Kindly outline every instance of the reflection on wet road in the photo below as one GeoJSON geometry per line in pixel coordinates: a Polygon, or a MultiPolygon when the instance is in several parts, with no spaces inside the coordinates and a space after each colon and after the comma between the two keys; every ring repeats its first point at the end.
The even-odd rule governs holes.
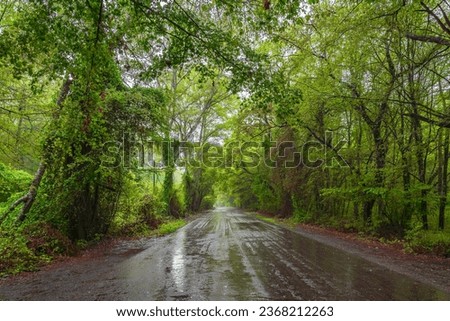
{"type": "Polygon", "coordinates": [[[450,294],[436,289],[357,256],[283,228],[259,220],[236,209],[219,208],[197,219],[171,235],[142,241],[123,241],[106,254],[91,259],[81,260],[44,270],[17,281],[13,279],[0,282],[0,300],[450,300],[450,294]]]}
{"type": "Polygon", "coordinates": [[[258,220],[235,209],[221,208],[191,223],[176,233],[124,262],[120,266],[122,277],[126,282],[128,299],[139,300],[346,300],[419,300],[449,299],[447,294],[353,255],[304,237],[296,233],[258,220]]]}

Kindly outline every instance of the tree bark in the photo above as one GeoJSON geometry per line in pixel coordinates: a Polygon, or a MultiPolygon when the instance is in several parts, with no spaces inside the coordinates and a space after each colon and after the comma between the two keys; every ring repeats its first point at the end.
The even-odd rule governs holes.
{"type": "Polygon", "coordinates": [[[445,213],[447,198],[447,179],[448,169],[449,143],[449,139],[448,130],[445,130],[444,144],[442,144],[442,128],[439,134],[438,159],[439,166],[438,171],[438,185],[439,203],[438,228],[443,231],[445,224],[445,213]]]}
{"type": "MultiPolygon", "coordinates": [[[[423,149],[423,141],[422,128],[420,120],[418,116],[419,114],[414,85],[415,83],[413,71],[413,65],[411,68],[408,79],[409,83],[409,93],[413,112],[411,116],[412,131],[416,147],[416,155],[418,170],[418,179],[421,184],[426,184],[426,160],[423,149]]],[[[428,192],[422,185],[421,194],[421,198],[419,208],[419,214],[421,218],[423,227],[426,231],[428,228],[428,218],[427,214],[428,204],[426,199],[428,192]]]]}
{"type": "Polygon", "coordinates": [[[445,38],[433,36],[421,35],[412,34],[408,33],[407,35],[406,33],[406,37],[410,39],[422,42],[433,43],[446,46],[450,46],[450,40],[445,39],[445,38]]]}

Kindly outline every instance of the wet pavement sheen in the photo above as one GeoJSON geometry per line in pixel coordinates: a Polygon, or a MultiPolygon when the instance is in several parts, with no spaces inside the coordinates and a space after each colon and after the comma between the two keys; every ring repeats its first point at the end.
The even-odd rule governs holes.
{"type": "Polygon", "coordinates": [[[0,299],[9,300],[450,300],[450,294],[424,284],[355,255],[322,243],[281,227],[261,221],[237,209],[229,208],[218,208],[195,220],[171,235],[144,241],[138,246],[126,241],[101,258],[37,273],[30,278],[5,286],[0,284],[0,299]]]}
{"type": "Polygon", "coordinates": [[[294,232],[256,219],[236,209],[220,208],[207,215],[202,217],[191,223],[169,238],[164,244],[152,246],[122,264],[121,268],[127,280],[130,298],[139,299],[174,300],[426,300],[449,299],[449,295],[445,293],[351,254],[305,237],[294,232]]]}

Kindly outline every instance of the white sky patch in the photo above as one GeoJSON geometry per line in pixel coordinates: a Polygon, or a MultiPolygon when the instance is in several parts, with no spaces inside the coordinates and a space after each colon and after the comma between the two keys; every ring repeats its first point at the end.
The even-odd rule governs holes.
{"type": "Polygon", "coordinates": [[[237,94],[240,99],[244,100],[249,98],[250,97],[250,93],[246,90],[243,90],[237,93],[237,94]]]}

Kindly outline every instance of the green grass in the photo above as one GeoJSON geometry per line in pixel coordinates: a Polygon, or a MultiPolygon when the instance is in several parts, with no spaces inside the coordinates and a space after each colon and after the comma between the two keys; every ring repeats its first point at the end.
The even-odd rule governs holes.
{"type": "Polygon", "coordinates": [[[158,235],[160,236],[169,234],[174,232],[182,227],[186,225],[186,220],[182,219],[175,219],[177,220],[172,220],[161,224],[156,230],[154,230],[152,234],[158,235]]]}
{"type": "Polygon", "coordinates": [[[272,217],[268,217],[260,214],[255,214],[256,218],[263,221],[273,224],[277,224],[278,223],[276,219],[272,217]]]}
{"type": "Polygon", "coordinates": [[[256,213],[254,214],[257,219],[264,221],[268,223],[276,225],[280,225],[287,228],[294,228],[298,223],[292,218],[283,218],[273,217],[269,217],[256,213]]]}

